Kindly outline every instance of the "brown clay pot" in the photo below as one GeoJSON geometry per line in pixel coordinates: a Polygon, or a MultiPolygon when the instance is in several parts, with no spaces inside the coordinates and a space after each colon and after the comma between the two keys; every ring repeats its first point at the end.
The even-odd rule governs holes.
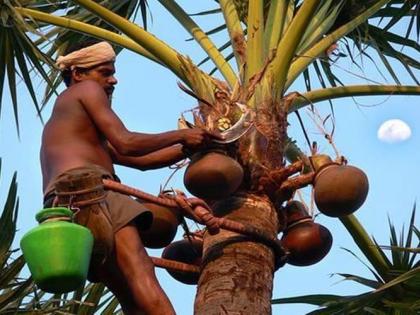
{"type": "Polygon", "coordinates": [[[364,202],[367,196],[369,188],[368,179],[365,173],[361,170],[353,166],[345,165],[340,165],[333,163],[321,167],[317,173],[314,180],[314,192],[315,202],[320,212],[328,216],[337,217],[348,215],[357,210],[364,202]]]}
{"type": "Polygon", "coordinates": [[[281,242],[282,244],[289,252],[287,263],[298,266],[306,266],[314,264],[318,262],[327,255],[332,245],[332,236],[328,229],[321,225],[313,222],[312,218],[308,213],[304,204],[298,201],[290,201],[284,209],[287,217],[287,227],[282,237],[281,242]]]}
{"type": "MultiPolygon", "coordinates": [[[[182,240],[174,242],[167,246],[164,250],[162,254],[162,258],[195,265],[200,266],[202,259],[203,247],[203,243],[202,239],[198,238],[192,238],[191,241],[187,239],[182,240]]],[[[170,275],[175,279],[185,284],[195,285],[198,283],[199,275],[200,274],[178,272],[178,271],[167,270],[170,275]]]]}
{"type": "Polygon", "coordinates": [[[289,226],[294,223],[305,219],[311,218],[304,204],[301,202],[294,200],[290,201],[289,201],[284,209],[286,213],[287,219],[287,226],[289,226]]]}
{"type": "Polygon", "coordinates": [[[152,224],[149,229],[140,232],[141,238],[145,247],[152,248],[162,248],[170,244],[175,237],[177,230],[178,226],[181,221],[180,212],[175,208],[169,208],[153,203],[137,199],[137,200],[153,213],[153,220],[152,224]]]}
{"type": "Polygon", "coordinates": [[[328,253],[332,245],[332,236],[328,229],[321,225],[314,222],[307,218],[308,221],[304,220],[293,225],[285,231],[281,240],[281,243],[289,252],[287,263],[297,266],[308,266],[316,263],[323,259],[328,253]]]}
{"type": "Polygon", "coordinates": [[[240,164],[232,158],[220,152],[209,152],[207,153],[193,156],[191,161],[184,174],[184,184],[190,193],[200,198],[211,200],[217,200],[227,197],[237,190],[241,183],[243,178],[243,170],[240,164]]]}

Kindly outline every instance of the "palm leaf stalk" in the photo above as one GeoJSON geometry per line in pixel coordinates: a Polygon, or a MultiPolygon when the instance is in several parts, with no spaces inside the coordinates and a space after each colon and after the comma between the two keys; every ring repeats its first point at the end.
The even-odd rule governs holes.
{"type": "Polygon", "coordinates": [[[248,9],[248,16],[247,21],[248,31],[247,42],[246,61],[246,65],[244,83],[249,85],[249,81],[257,72],[261,71],[263,64],[263,58],[260,57],[263,56],[263,48],[264,20],[263,16],[264,4],[263,0],[249,0],[248,9]]]}
{"type": "Polygon", "coordinates": [[[164,6],[193,37],[200,45],[206,52],[213,61],[225,79],[228,84],[233,87],[236,83],[237,78],[230,65],[209,38],[188,15],[175,1],[171,0],[160,0],[159,2],[164,6]]]}
{"type": "Polygon", "coordinates": [[[317,0],[307,0],[302,4],[283,37],[281,38],[277,48],[277,53],[270,66],[270,75],[277,78],[274,88],[277,90],[280,96],[283,94],[284,87],[286,80],[290,63],[302,38],[301,36],[313,17],[316,10],[321,1],[317,0]]]}
{"type": "Polygon", "coordinates": [[[240,72],[245,62],[245,49],[246,51],[245,42],[245,37],[244,32],[242,28],[238,14],[234,5],[231,1],[227,0],[220,0],[220,5],[224,18],[226,22],[230,40],[232,44],[233,51],[238,69],[240,72]]]}
{"type": "Polygon", "coordinates": [[[16,8],[16,11],[25,16],[35,19],[39,22],[46,23],[60,27],[64,27],[69,30],[77,32],[81,32],[87,35],[94,37],[105,39],[110,42],[123,48],[130,50],[155,62],[159,62],[158,59],[141,46],[129,38],[108,30],[73,19],[64,17],[56,16],[36,10],[24,8],[16,8]]]}
{"type": "MultiPolygon", "coordinates": [[[[58,16],[50,5],[47,10],[32,6],[32,2],[13,6],[11,12],[18,12],[31,27],[39,32],[46,25],[55,25],[107,40],[145,56],[168,68],[189,87],[189,93],[197,98],[199,109],[194,115],[196,125],[218,131],[221,118],[233,125],[240,115],[238,104],[248,108],[251,113],[253,129],[228,148],[228,154],[240,162],[245,172],[245,179],[237,193],[214,204],[213,210],[223,216],[263,230],[275,238],[283,224],[280,204],[292,197],[297,188],[309,184],[310,180],[295,186],[285,195],[279,188],[287,182],[287,176],[272,181],[274,175],[285,171],[284,159],[308,159],[294,143],[287,139],[287,114],[307,105],[327,99],[360,95],[419,94],[419,87],[401,85],[339,86],[325,52],[338,41],[349,39],[364,45],[379,43],[377,28],[370,32],[368,26],[372,16],[390,14],[385,9],[400,8],[400,16],[395,15],[388,24],[387,32],[391,32],[390,26],[411,13],[413,6],[390,0],[363,1],[322,1],[316,0],[294,1],[279,0],[219,1],[220,10],[211,10],[223,17],[239,73],[234,73],[227,60],[216,49],[210,38],[213,32],[204,32],[192,18],[174,0],[161,2],[189,32],[215,64],[225,82],[204,72],[188,58],[135,23],[112,11],[108,1],[99,3],[91,0],[75,0],[74,15],[58,16]],[[312,90],[309,84],[307,93],[288,93],[292,84],[305,73],[312,64],[321,78],[321,66],[327,79],[322,82],[323,89],[312,90]],[[75,18],[82,7],[87,20],[93,15],[99,18],[95,27],[76,23],[75,18]],[[367,31],[373,38],[357,37],[358,32],[367,31]],[[105,31],[99,30],[105,24],[111,27],[105,31]]],[[[270,247],[232,232],[222,231],[216,235],[205,235],[203,264],[195,304],[195,314],[211,314],[225,312],[269,314],[276,257],[270,247]],[[240,287],[234,283],[244,283],[240,287]]],[[[368,258],[383,277],[389,272],[387,261],[375,248],[363,229],[359,228],[357,222],[350,217],[342,220],[354,238],[364,245],[368,258]]],[[[382,48],[384,53],[405,63],[408,69],[415,69],[418,65],[403,54],[386,46],[382,42],[376,46],[382,48]]],[[[10,64],[9,73],[14,73],[13,58],[3,52],[9,45],[0,47],[0,62],[10,64]]],[[[406,38],[388,36],[389,40],[409,43],[414,50],[419,48],[406,38]]],[[[392,283],[392,292],[407,279],[401,278],[392,283]]],[[[374,292],[375,297],[383,296],[384,291],[374,292]]],[[[49,51],[49,58],[54,55],[55,49],[49,51]]],[[[66,37],[59,36],[62,45],[66,37]]],[[[0,72],[0,81],[5,77],[0,72]]]]}
{"type": "Polygon", "coordinates": [[[334,87],[310,91],[300,95],[295,98],[288,112],[292,112],[312,103],[315,103],[327,100],[346,97],[366,96],[381,95],[420,95],[420,87],[418,86],[385,85],[346,85],[348,86],[334,87]]]}
{"type": "Polygon", "coordinates": [[[265,51],[267,57],[273,50],[277,48],[277,45],[285,27],[285,22],[288,5],[287,6],[287,1],[278,0],[274,0],[270,6],[266,23],[264,37],[265,35],[264,42],[266,46],[265,51]]]}

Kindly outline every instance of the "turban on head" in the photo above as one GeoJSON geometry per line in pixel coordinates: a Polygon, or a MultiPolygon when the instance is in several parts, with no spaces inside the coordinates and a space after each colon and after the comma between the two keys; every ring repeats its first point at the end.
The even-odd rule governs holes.
{"type": "Polygon", "coordinates": [[[107,42],[104,41],[81,49],[68,54],[64,56],[58,56],[56,63],[57,67],[62,71],[66,69],[72,70],[76,68],[88,68],[107,62],[111,62],[115,61],[115,57],[116,55],[111,45],[107,42]]]}

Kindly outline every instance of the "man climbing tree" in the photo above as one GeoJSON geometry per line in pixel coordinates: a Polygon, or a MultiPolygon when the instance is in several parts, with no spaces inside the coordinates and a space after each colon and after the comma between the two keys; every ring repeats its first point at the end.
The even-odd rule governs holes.
{"type": "MultiPolygon", "coordinates": [[[[56,197],[55,184],[61,177],[81,171],[95,172],[104,177],[116,179],[113,164],[120,164],[142,170],[168,166],[184,158],[184,150],[195,151],[206,147],[212,140],[219,137],[204,130],[197,128],[154,134],[135,133],[128,130],[112,110],[110,100],[116,83],[114,62],[115,54],[111,45],[106,42],[98,42],[86,41],[70,48],[65,56],[60,56],[57,60],[57,65],[61,70],[67,89],[58,96],[50,119],[45,126],[40,154],[46,207],[51,207],[56,197]]],[[[87,225],[91,228],[96,239],[108,239],[105,251],[95,251],[101,257],[93,257],[88,279],[95,282],[101,281],[116,295],[126,314],[173,314],[174,310],[168,298],[161,288],[155,276],[153,264],[145,250],[138,231],[149,226],[153,218],[151,212],[129,197],[115,192],[107,191],[105,204],[95,220],[90,220],[87,225]],[[98,234],[92,225],[104,225],[100,233],[110,233],[106,237],[98,234]]],[[[94,246],[99,246],[97,241],[94,246]]]]}

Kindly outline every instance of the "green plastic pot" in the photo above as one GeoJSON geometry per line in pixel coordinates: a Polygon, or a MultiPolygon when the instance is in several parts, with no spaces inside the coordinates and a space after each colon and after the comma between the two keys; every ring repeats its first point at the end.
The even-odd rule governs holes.
{"type": "Polygon", "coordinates": [[[74,213],[69,208],[47,208],[42,210],[35,216],[40,225],[27,232],[22,238],[20,243],[23,254],[33,278],[35,282],[42,290],[52,293],[64,293],[72,291],[84,284],[87,276],[93,244],[93,236],[89,229],[80,225],[71,222],[74,213]]]}

